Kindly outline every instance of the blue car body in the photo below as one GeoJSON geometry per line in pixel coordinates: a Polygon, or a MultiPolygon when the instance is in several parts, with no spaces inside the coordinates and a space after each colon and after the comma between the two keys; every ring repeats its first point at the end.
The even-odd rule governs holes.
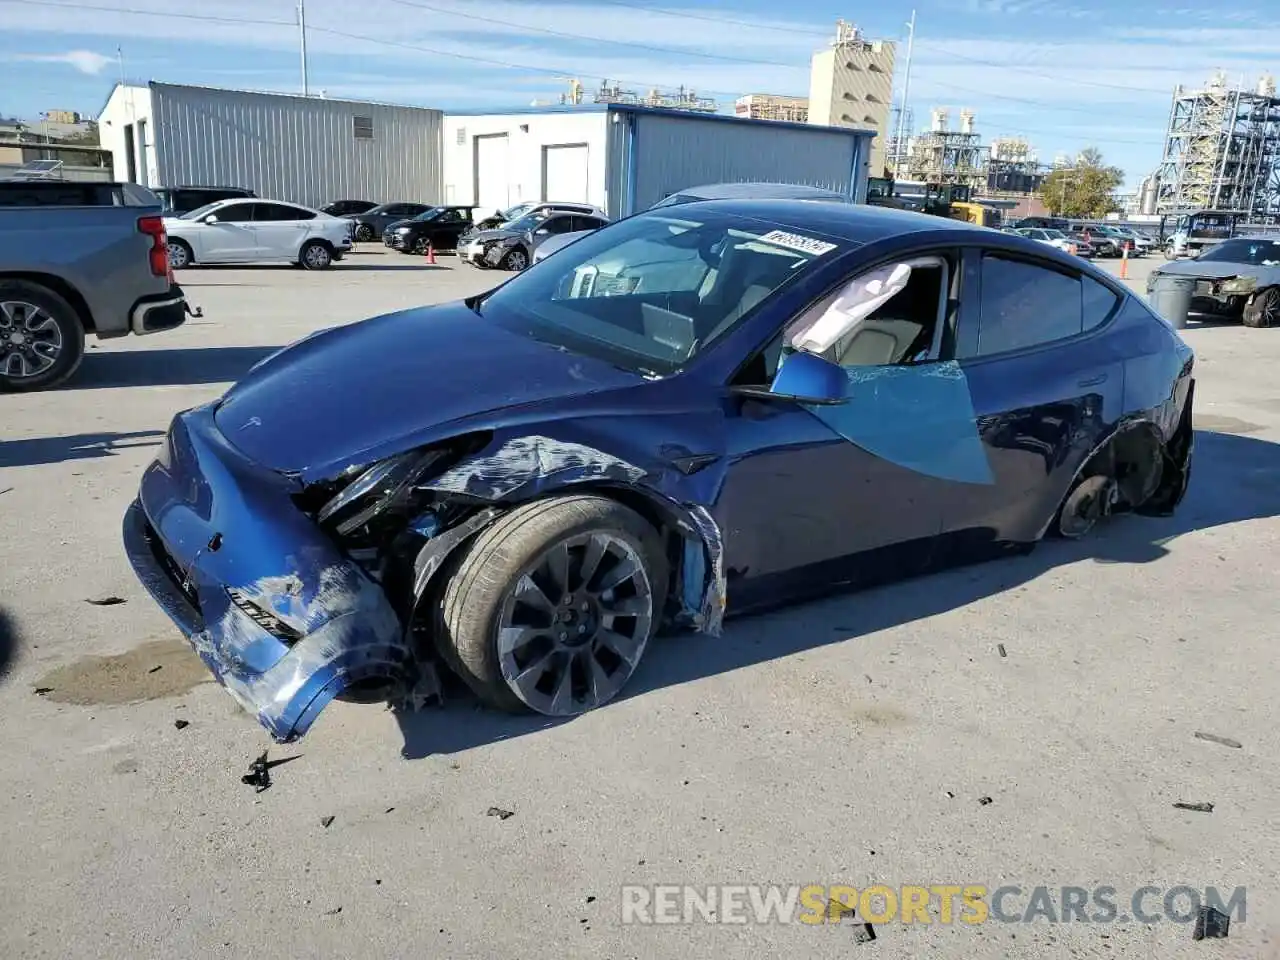
{"type": "MultiPolygon", "coordinates": [[[[482,298],[396,313],[320,332],[262,362],[221,399],[177,416],[124,521],[125,546],[137,575],[227,689],[281,742],[299,738],[334,696],[396,696],[424,681],[424,660],[415,611],[437,586],[450,557],[511,506],[568,489],[598,491],[628,504],[665,534],[673,564],[667,624],[718,634],[726,608],[737,613],[1027,548],[1044,535],[1084,469],[1104,456],[1120,462],[1122,507],[1155,514],[1171,511],[1184,495],[1190,472],[1193,353],[1172,329],[1118,282],[1077,259],[1022,238],[926,216],[876,208],[780,201],[716,201],[677,209],[721,211],[831,240],[837,255],[780,290],[681,370],[663,376],[637,371],[532,338],[482,298]],[[961,269],[946,355],[919,365],[843,368],[810,358],[781,367],[773,387],[736,387],[748,362],[792,319],[841,280],[883,260],[939,248],[953,252],[961,269]],[[993,250],[1094,279],[1116,297],[1105,324],[1047,347],[993,357],[973,356],[977,325],[973,260],[993,250]],[[339,541],[315,519],[317,493],[358,468],[419,450],[439,460],[415,482],[423,497],[382,543],[358,548],[339,541]]],[[[513,284],[556,266],[549,260],[516,277],[513,284]]]]}

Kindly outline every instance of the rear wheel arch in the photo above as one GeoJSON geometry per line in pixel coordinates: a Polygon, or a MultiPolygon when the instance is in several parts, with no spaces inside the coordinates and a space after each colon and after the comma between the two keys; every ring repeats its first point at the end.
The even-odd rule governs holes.
{"type": "Polygon", "coordinates": [[[28,282],[42,286],[61,297],[73,308],[87,333],[96,332],[96,324],[87,302],[75,286],[63,279],[53,275],[35,272],[6,272],[0,272],[0,282],[11,280],[28,282]]]}
{"type": "Polygon", "coordinates": [[[1105,489],[1094,480],[1099,477],[1106,478],[1105,494],[1108,500],[1103,512],[1110,513],[1114,506],[1126,511],[1137,510],[1153,496],[1159,487],[1164,472],[1166,440],[1158,426],[1151,420],[1141,419],[1124,423],[1097,444],[1083,461],[1062,495],[1050,527],[1054,532],[1065,533],[1063,525],[1064,510],[1069,510],[1078,491],[1086,487],[1105,489]]]}

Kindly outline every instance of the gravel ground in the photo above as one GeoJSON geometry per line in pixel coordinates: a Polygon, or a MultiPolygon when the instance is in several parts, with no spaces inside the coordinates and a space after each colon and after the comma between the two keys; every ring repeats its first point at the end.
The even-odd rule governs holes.
{"type": "MultiPolygon", "coordinates": [[[[0,611],[16,641],[0,689],[0,831],[7,865],[0,872],[0,955],[7,957],[341,956],[460,957],[854,956],[974,958],[1280,956],[1278,667],[1275,652],[1280,494],[1280,333],[1219,325],[1185,332],[1199,355],[1197,466],[1187,502],[1173,519],[1121,519],[1083,544],[1047,543],[1033,554],[732,623],[720,640],[690,635],[658,642],[624,700],[567,724],[493,715],[463,699],[404,718],[376,706],[333,704],[301,745],[272,749],[274,786],[259,795],[239,780],[268,738],[205,673],[131,575],[119,544],[119,520],[173,413],[216,396],[260,356],[319,327],[476,291],[494,279],[443,258],[436,268],[380,250],[362,251],[324,275],[277,268],[188,270],[180,279],[207,316],[169,334],[93,345],[79,378],[59,392],[0,398],[0,611]],[[1247,888],[1248,914],[1225,941],[1193,942],[1188,924],[881,923],[866,946],[844,925],[622,924],[623,884],[1017,884],[1004,912],[1025,911],[1033,887],[1114,886],[1121,915],[1138,887],[1247,888]],[[1213,802],[1211,814],[1174,809],[1175,801],[1213,802]],[[1200,731],[1239,741],[1239,748],[1196,738],[1200,731]]],[[[1130,272],[1138,284],[1153,264],[1136,260],[1130,272]]]]}

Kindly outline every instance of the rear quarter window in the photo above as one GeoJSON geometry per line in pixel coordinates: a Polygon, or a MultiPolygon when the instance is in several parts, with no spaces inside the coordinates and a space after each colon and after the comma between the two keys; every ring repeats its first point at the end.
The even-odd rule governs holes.
{"type": "Polygon", "coordinates": [[[981,274],[978,356],[985,356],[1030,348],[1079,335],[1083,329],[1082,279],[1025,261],[989,254],[982,258],[981,274]]]}

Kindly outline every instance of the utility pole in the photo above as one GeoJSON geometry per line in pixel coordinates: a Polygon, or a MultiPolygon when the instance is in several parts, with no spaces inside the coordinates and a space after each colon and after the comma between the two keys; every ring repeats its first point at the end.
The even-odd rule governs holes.
{"type": "Polygon", "coordinates": [[[893,173],[896,180],[900,175],[899,167],[903,164],[906,154],[906,147],[903,136],[910,86],[910,74],[915,30],[916,12],[913,8],[910,20],[907,24],[908,30],[908,40],[904,71],[904,82],[899,114],[899,119],[896,137],[896,160],[893,173]]]}
{"type": "Polygon", "coordinates": [[[305,14],[305,0],[298,0],[297,8],[300,44],[302,91],[303,96],[309,96],[309,90],[307,56],[307,44],[305,14]]]}

